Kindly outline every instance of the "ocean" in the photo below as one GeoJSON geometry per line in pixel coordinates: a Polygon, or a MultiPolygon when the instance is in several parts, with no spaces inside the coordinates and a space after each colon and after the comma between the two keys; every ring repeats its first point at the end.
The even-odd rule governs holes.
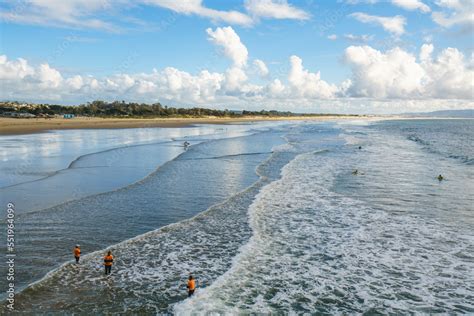
{"type": "MultiPolygon", "coordinates": [[[[218,127],[210,125],[188,129],[54,132],[53,136],[67,143],[93,135],[100,143],[56,149],[52,164],[48,154],[32,153],[32,163],[23,168],[8,168],[9,161],[0,162],[0,169],[11,174],[0,189],[3,204],[16,200],[17,215],[16,311],[30,313],[71,313],[188,314],[196,313],[235,314],[259,313],[270,314],[387,314],[474,313],[474,223],[473,196],[474,120],[389,120],[383,121],[285,122],[218,127]],[[116,256],[111,276],[104,276],[101,260],[107,249],[116,256]],[[187,299],[186,280],[190,273],[197,279],[197,289],[193,298],[187,299]],[[78,242],[84,254],[79,265],[72,262],[72,249],[78,242]],[[66,192],[78,187],[82,189],[71,199],[66,192]],[[180,145],[187,139],[192,145],[186,150],[180,145]],[[44,188],[39,195],[35,183],[44,188]]],[[[38,146],[47,139],[46,133],[9,141],[0,137],[0,147],[15,151],[14,145],[24,143],[27,148],[38,146]]]]}

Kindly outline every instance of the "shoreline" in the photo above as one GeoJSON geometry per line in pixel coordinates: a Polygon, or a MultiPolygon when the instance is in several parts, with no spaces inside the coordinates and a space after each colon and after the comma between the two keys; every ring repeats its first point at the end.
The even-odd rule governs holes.
{"type": "Polygon", "coordinates": [[[304,121],[312,120],[323,121],[339,119],[373,119],[376,117],[360,116],[313,116],[307,117],[303,116],[285,117],[261,117],[257,116],[237,118],[205,117],[201,118],[152,118],[148,119],[134,118],[115,118],[79,117],[70,119],[58,118],[47,119],[43,118],[0,118],[0,136],[40,133],[52,130],[87,129],[114,129],[137,128],[151,128],[153,127],[166,128],[189,127],[195,124],[219,124],[250,123],[260,121],[304,121]]]}

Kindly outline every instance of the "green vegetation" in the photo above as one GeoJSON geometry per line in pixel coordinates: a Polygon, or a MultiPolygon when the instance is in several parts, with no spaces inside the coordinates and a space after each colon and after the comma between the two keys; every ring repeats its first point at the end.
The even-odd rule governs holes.
{"type": "Polygon", "coordinates": [[[40,117],[70,114],[77,116],[100,117],[116,117],[131,118],[138,117],[142,118],[167,117],[206,117],[210,116],[221,117],[263,116],[274,117],[309,116],[326,116],[335,114],[299,114],[290,112],[270,111],[245,111],[219,110],[195,107],[189,108],[179,108],[164,106],[159,103],[149,104],[118,101],[111,102],[97,101],[90,102],[76,106],[68,106],[48,104],[40,104],[22,103],[14,101],[12,102],[0,102],[0,115],[5,115],[13,113],[29,113],[40,117]]]}

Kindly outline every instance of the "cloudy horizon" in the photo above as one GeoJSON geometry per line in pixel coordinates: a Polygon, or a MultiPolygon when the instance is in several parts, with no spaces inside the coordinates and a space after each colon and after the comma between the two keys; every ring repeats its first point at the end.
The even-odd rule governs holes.
{"type": "Polygon", "coordinates": [[[0,54],[0,99],[61,104],[79,104],[94,100],[160,103],[168,105],[259,110],[263,108],[301,112],[362,113],[395,113],[474,108],[473,4],[466,0],[421,1],[417,0],[347,0],[331,3],[320,1],[248,0],[226,2],[192,0],[179,2],[164,0],[95,0],[87,1],[30,0],[0,4],[2,24],[2,50],[0,54]]]}

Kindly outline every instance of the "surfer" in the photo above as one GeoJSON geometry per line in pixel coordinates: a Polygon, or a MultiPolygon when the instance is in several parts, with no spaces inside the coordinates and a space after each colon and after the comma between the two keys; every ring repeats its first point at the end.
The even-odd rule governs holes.
{"type": "Polygon", "coordinates": [[[81,245],[76,245],[73,251],[76,262],[77,263],[79,263],[81,253],[80,246],[81,245]]]}
{"type": "Polygon", "coordinates": [[[185,141],[183,145],[186,149],[190,144],[189,142],[185,141]]]}
{"type": "Polygon", "coordinates": [[[192,275],[190,275],[187,283],[188,293],[188,297],[190,297],[194,294],[195,288],[195,281],[192,275]]]}
{"type": "Polygon", "coordinates": [[[444,178],[440,173],[439,176],[437,178],[440,182],[444,180],[444,178]]]}
{"type": "Polygon", "coordinates": [[[356,168],[352,173],[353,175],[357,175],[358,174],[358,170],[356,168]]]}
{"type": "Polygon", "coordinates": [[[108,251],[107,255],[103,257],[105,258],[104,259],[105,273],[106,275],[111,273],[111,270],[113,262],[113,257],[111,251],[108,251]]]}

